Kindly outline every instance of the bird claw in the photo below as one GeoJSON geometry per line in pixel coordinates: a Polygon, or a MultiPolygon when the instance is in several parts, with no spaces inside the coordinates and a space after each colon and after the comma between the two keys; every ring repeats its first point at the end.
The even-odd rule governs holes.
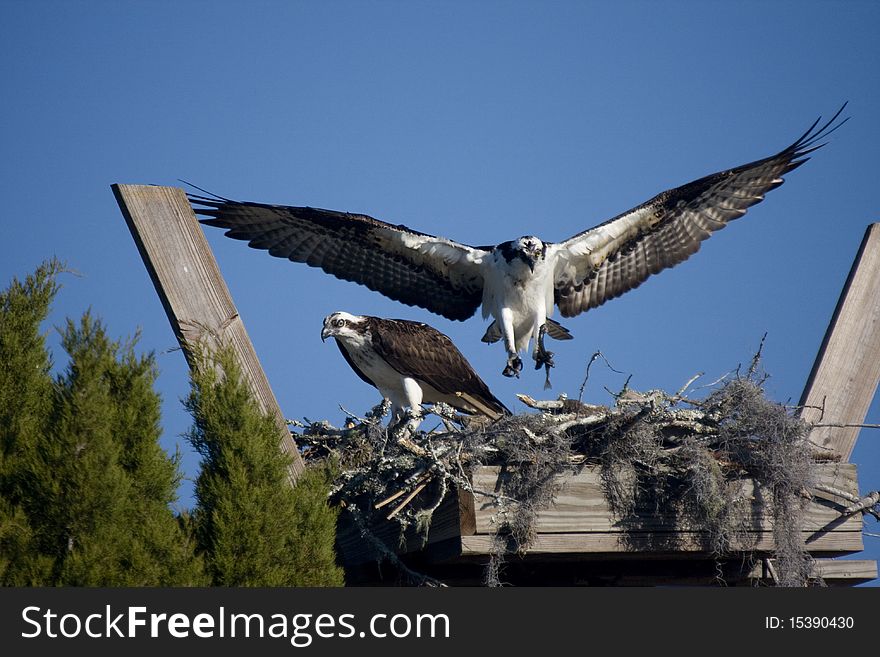
{"type": "Polygon", "coordinates": [[[518,378],[523,366],[521,358],[518,356],[509,357],[507,364],[502,373],[505,377],[514,377],[518,378]]]}

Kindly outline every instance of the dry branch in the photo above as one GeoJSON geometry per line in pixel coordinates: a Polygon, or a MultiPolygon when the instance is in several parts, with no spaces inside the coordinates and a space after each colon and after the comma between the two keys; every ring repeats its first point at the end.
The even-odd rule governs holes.
{"type": "Polygon", "coordinates": [[[842,498],[851,503],[841,511],[841,516],[851,515],[859,511],[870,514],[878,520],[880,520],[880,509],[872,508],[880,503],[880,492],[875,491],[864,496],[860,497],[832,486],[821,484],[814,484],[814,489],[842,498]]]}
{"type": "Polygon", "coordinates": [[[843,510],[842,515],[850,515],[862,511],[870,511],[872,507],[880,503],[880,491],[874,491],[864,496],[847,507],[843,510]]]}

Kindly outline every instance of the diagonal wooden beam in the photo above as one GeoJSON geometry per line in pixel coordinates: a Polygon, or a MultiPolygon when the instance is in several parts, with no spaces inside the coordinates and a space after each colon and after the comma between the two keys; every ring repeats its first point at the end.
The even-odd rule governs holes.
{"type": "MultiPolygon", "coordinates": [[[[811,424],[859,425],[863,422],[874,397],[880,376],[880,223],[874,223],[868,227],[828,328],[800,401],[802,408],[801,417],[811,424]]],[[[859,426],[815,426],[810,435],[811,440],[848,460],[858,437],[859,426]]]]}
{"type": "Polygon", "coordinates": [[[293,459],[289,474],[292,483],[304,468],[303,462],[220,271],[209,245],[183,190],[173,187],[113,184],[112,189],[165,310],[178,341],[189,361],[191,356],[190,345],[200,344],[212,349],[221,343],[231,345],[252,394],[262,411],[275,418],[283,451],[293,459]]]}

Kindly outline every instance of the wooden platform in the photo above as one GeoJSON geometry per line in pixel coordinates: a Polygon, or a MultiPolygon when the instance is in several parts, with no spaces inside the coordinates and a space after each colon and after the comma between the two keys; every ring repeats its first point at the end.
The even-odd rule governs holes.
{"type": "MultiPolygon", "coordinates": [[[[505,573],[516,583],[566,584],[591,583],[644,585],[651,584],[742,584],[771,579],[773,545],[772,520],[767,516],[763,491],[750,480],[741,481],[742,493],[752,503],[744,540],[723,560],[714,559],[707,549],[705,532],[680,529],[680,519],[645,512],[625,523],[615,518],[602,490],[599,469],[590,468],[564,478],[554,505],[539,514],[536,539],[524,557],[507,556],[505,573]]],[[[412,568],[452,584],[479,585],[492,547],[498,512],[491,498],[453,490],[436,512],[426,539],[412,529],[402,534],[396,521],[380,521],[371,530],[412,568]]],[[[807,549],[815,559],[813,570],[830,584],[853,584],[877,578],[876,561],[831,561],[830,559],[862,551],[862,515],[840,517],[841,501],[828,493],[816,492],[805,513],[803,537],[807,549]]],[[[377,553],[342,514],[337,545],[340,557],[346,567],[352,584],[394,584],[393,568],[377,566],[377,553]]],[[[856,466],[847,463],[830,463],[817,466],[820,483],[857,495],[856,466]]],[[[483,467],[475,474],[474,489],[489,491],[496,490],[499,468],[483,467]]]]}

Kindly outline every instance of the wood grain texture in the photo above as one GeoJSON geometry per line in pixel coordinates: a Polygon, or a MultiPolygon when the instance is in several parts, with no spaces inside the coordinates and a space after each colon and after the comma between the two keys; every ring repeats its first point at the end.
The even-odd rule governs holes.
{"type": "MultiPolygon", "coordinates": [[[[595,533],[672,532],[685,529],[673,514],[652,514],[649,509],[641,509],[637,521],[624,522],[615,516],[603,492],[600,470],[591,466],[576,474],[562,477],[562,486],[553,505],[539,513],[536,526],[538,534],[567,533],[595,533]]],[[[834,499],[831,495],[819,492],[816,500],[808,505],[804,518],[803,530],[809,534],[832,530],[836,532],[861,532],[863,523],[860,513],[841,520],[840,509],[849,502],[834,499]]],[[[740,482],[740,494],[751,503],[749,526],[750,531],[763,532],[772,531],[772,519],[768,516],[764,492],[755,486],[752,480],[745,479],[740,482]]],[[[816,466],[821,483],[858,495],[855,465],[832,463],[816,466]]],[[[491,498],[476,494],[475,499],[475,534],[493,534],[498,522],[498,509],[491,498]]],[[[475,490],[495,491],[500,468],[485,467],[478,470],[474,478],[475,490]]]]}
{"type": "Polygon", "coordinates": [[[175,335],[189,362],[192,356],[191,347],[197,344],[212,351],[220,344],[230,344],[241,368],[243,376],[261,410],[275,418],[283,451],[293,459],[289,474],[292,483],[304,467],[301,457],[239,315],[208,243],[183,190],[172,187],[115,184],[111,187],[168,317],[175,335]]]}
{"type": "MultiPolygon", "coordinates": [[[[810,406],[802,411],[802,418],[810,423],[859,424],[863,422],[874,397],[880,377],[880,223],[873,223],[867,230],[825,335],[800,401],[800,406],[810,406]],[[817,407],[824,407],[824,413],[817,407]]],[[[849,459],[859,433],[859,427],[814,427],[809,439],[841,455],[843,460],[849,459]]]]}
{"type": "MultiPolygon", "coordinates": [[[[595,532],[591,533],[557,534],[538,534],[528,551],[527,558],[544,558],[550,555],[563,558],[577,559],[586,557],[601,558],[617,553],[637,554],[642,558],[688,553],[703,554],[707,552],[705,541],[706,535],[701,532],[630,532],[625,537],[620,533],[595,532]]],[[[863,550],[862,532],[837,531],[824,534],[810,541],[810,534],[804,532],[807,550],[812,553],[849,554],[863,550]]],[[[471,536],[463,536],[461,540],[461,556],[486,557],[492,548],[493,535],[478,534],[471,536]]],[[[772,553],[775,548],[772,532],[757,532],[749,536],[749,543],[735,545],[735,550],[772,553]]]]}
{"type": "MultiPolygon", "coordinates": [[[[616,521],[602,490],[597,467],[587,467],[580,473],[566,477],[564,485],[553,506],[540,512],[537,522],[538,537],[524,558],[542,562],[560,560],[576,561],[629,558],[658,559],[691,559],[706,558],[708,533],[683,528],[672,514],[657,516],[649,513],[637,523],[622,524],[616,521]]],[[[400,554],[422,553],[433,563],[484,561],[490,553],[495,531],[493,517],[497,511],[489,497],[450,490],[447,497],[436,511],[427,538],[412,529],[402,533],[397,522],[380,521],[371,530],[391,549],[400,554]]],[[[802,537],[809,552],[822,556],[849,554],[863,550],[863,520],[860,514],[842,518],[839,513],[849,502],[832,494],[816,491],[806,511],[802,537]]],[[[775,547],[770,519],[764,513],[762,500],[759,494],[754,498],[752,521],[743,542],[736,545],[735,551],[772,553],[775,547]]],[[[343,562],[349,566],[376,560],[377,555],[343,513],[340,519],[337,543],[343,562]]],[[[848,463],[828,463],[817,465],[817,479],[828,486],[854,494],[858,489],[856,466],[848,463]]],[[[500,468],[487,466],[478,469],[474,476],[475,489],[494,491],[500,468]]],[[[743,481],[743,492],[748,495],[755,490],[752,481],[743,481]]]]}

